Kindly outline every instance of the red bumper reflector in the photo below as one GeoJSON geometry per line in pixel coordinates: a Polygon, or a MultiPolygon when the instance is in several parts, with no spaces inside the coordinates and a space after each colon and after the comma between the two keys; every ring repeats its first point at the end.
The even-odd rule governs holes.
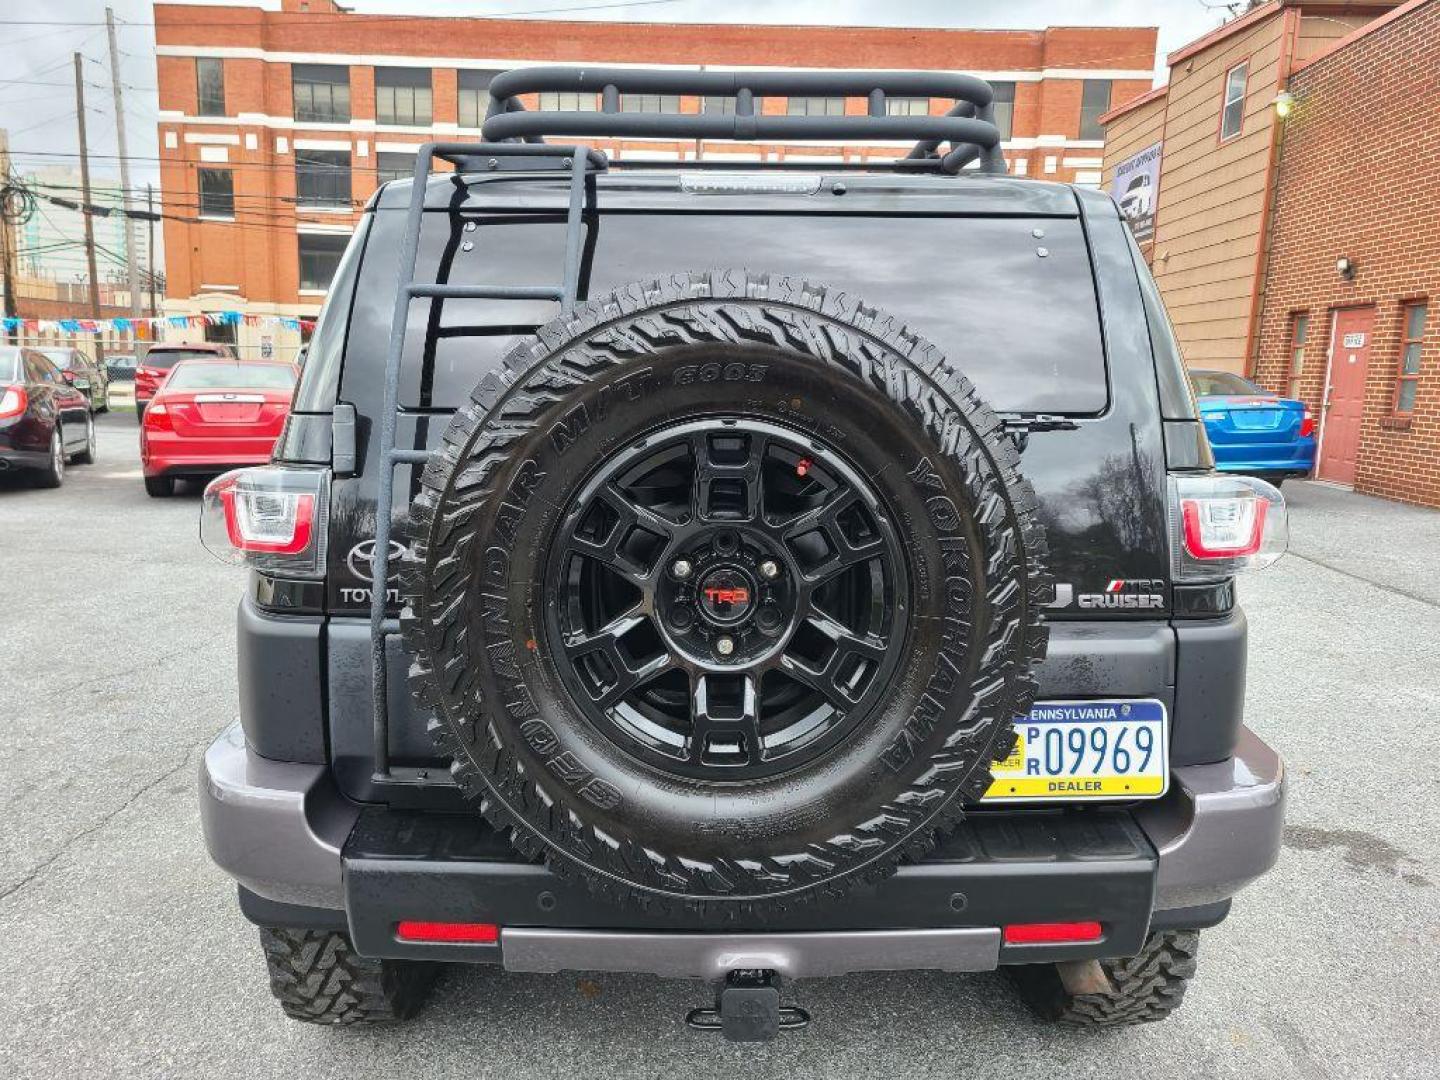
{"type": "Polygon", "coordinates": [[[493,944],[498,942],[500,929],[497,924],[418,921],[401,921],[397,924],[396,936],[399,941],[438,943],[474,943],[493,944]]]}
{"type": "Polygon", "coordinates": [[[1061,944],[1097,941],[1103,936],[1100,922],[1090,921],[1075,922],[1011,924],[1004,927],[1003,937],[1006,944],[1061,944]]]}

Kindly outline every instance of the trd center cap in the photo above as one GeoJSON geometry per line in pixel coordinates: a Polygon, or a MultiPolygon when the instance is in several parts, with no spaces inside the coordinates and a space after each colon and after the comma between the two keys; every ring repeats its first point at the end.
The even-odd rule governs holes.
{"type": "Polygon", "coordinates": [[[752,610],[756,601],[754,585],[750,578],[736,567],[720,567],[705,575],[698,586],[698,598],[700,610],[707,621],[719,625],[733,625],[744,619],[752,610]]]}

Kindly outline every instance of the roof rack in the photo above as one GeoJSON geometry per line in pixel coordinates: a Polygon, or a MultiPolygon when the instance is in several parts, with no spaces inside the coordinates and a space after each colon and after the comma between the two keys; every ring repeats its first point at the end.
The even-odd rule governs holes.
{"type": "Polygon", "coordinates": [[[577,138],[646,138],[852,142],[916,140],[914,147],[894,166],[954,174],[976,160],[981,172],[1002,174],[1007,171],[994,118],[992,87],[982,79],[958,73],[902,71],[744,71],[740,72],[540,66],[500,72],[490,83],[490,101],[481,133],[490,143],[543,142],[546,136],[577,138]],[[756,99],[769,95],[862,97],[868,100],[867,115],[819,116],[771,115],[756,113],[756,99]],[[671,94],[733,98],[733,115],[623,112],[622,94],[671,94]],[[599,94],[600,110],[527,111],[518,96],[546,92],[599,94]],[[952,98],[956,103],[944,116],[887,115],[886,98],[892,96],[952,98]]]}

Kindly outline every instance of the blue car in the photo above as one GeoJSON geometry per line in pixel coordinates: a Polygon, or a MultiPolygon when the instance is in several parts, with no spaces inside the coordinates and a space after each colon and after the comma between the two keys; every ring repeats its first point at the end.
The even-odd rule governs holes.
{"type": "Polygon", "coordinates": [[[1194,370],[1189,373],[1218,470],[1258,476],[1278,486],[1287,477],[1307,476],[1314,464],[1316,449],[1315,420],[1303,401],[1280,397],[1231,372],[1194,370]]]}

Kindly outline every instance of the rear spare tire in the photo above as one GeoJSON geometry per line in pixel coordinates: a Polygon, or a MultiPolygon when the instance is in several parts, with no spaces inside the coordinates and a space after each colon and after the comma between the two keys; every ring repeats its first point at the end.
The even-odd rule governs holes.
{"type": "Polygon", "coordinates": [[[800,281],[718,271],[628,286],[542,328],[482,381],[445,431],[442,452],[425,468],[411,514],[402,621],[414,690],[462,788],[519,848],[623,902],[687,902],[716,917],[739,906],[782,905],[889,873],[904,856],[924,853],[984,791],[1036,689],[1032,671],[1045,652],[1043,545],[1032,492],[996,416],[936,348],[852,296],[800,281]]]}

